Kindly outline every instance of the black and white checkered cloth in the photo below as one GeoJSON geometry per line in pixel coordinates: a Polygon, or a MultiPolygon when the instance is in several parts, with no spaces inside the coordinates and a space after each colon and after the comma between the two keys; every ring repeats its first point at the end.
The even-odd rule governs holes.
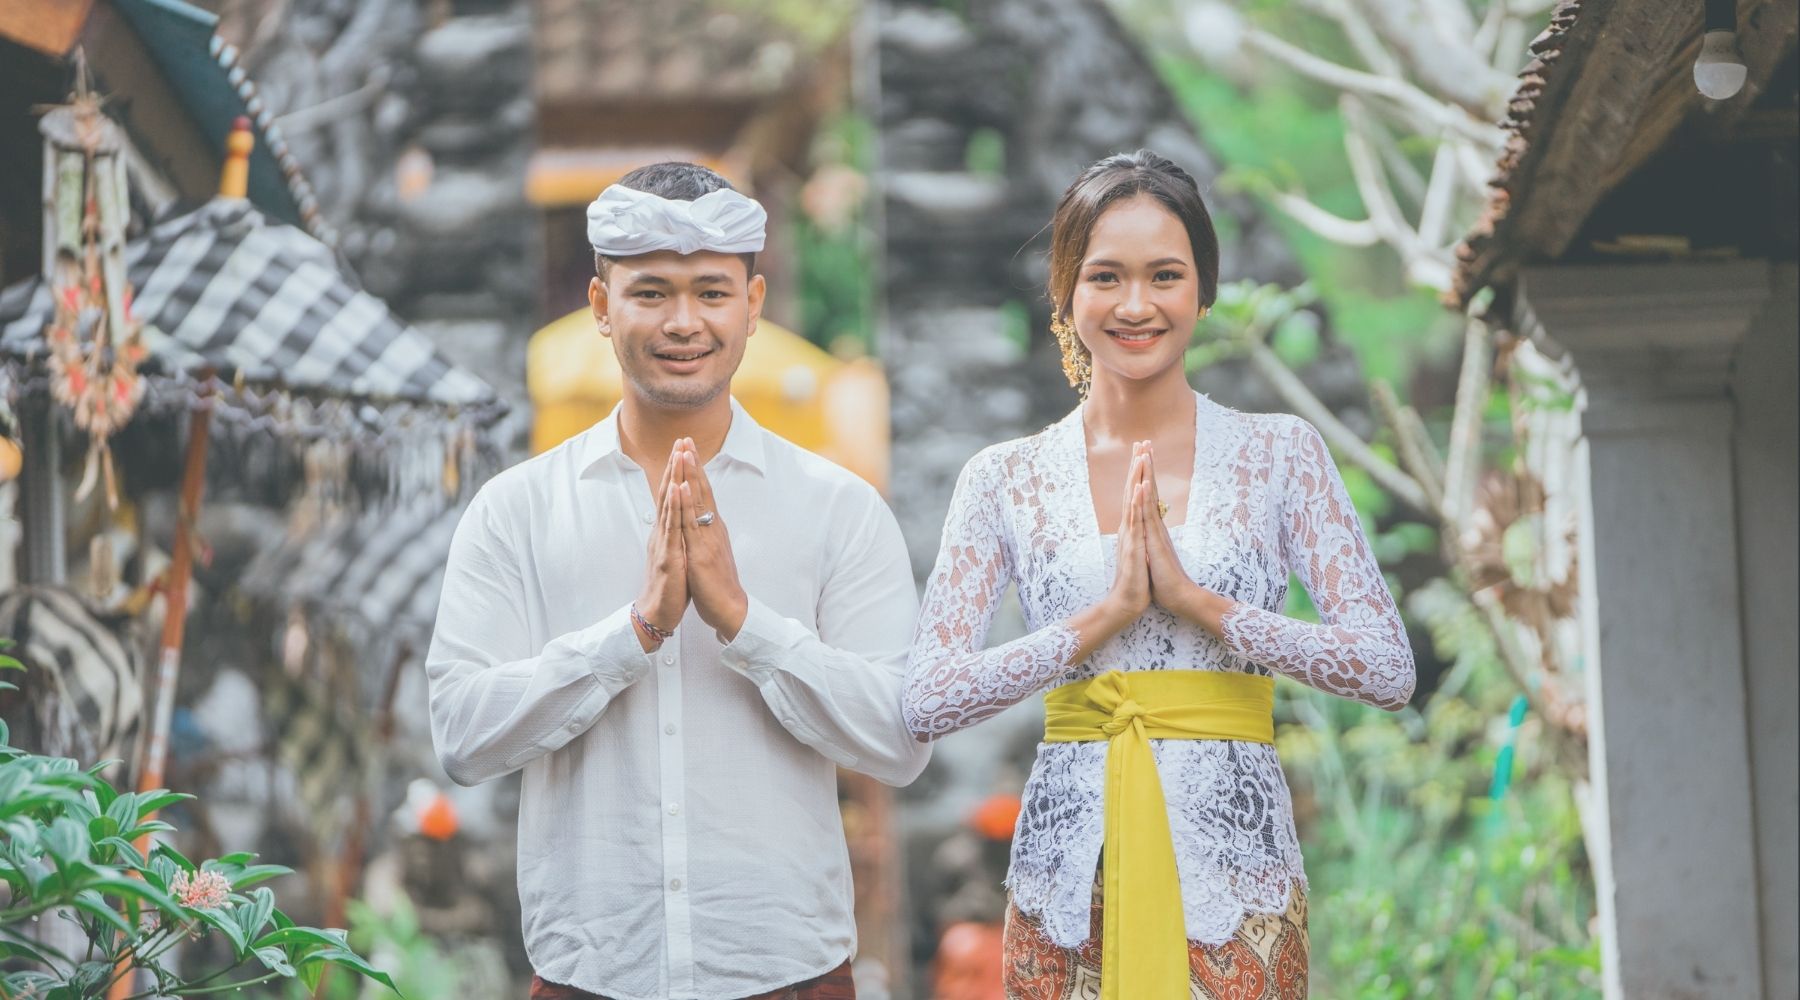
{"type": "MultiPolygon", "coordinates": [[[[429,338],[393,315],[382,300],[362,290],[328,247],[293,226],[270,221],[244,200],[216,199],[193,211],[161,222],[126,247],[126,265],[149,356],[141,368],[147,375],[190,376],[210,367],[226,385],[241,381],[315,396],[472,408],[494,406],[497,395],[481,378],[440,356],[429,338]]],[[[48,284],[34,279],[0,292],[0,355],[29,362],[46,354],[44,333],[55,309],[48,284]]]]}
{"type": "Polygon", "coordinates": [[[451,540],[466,504],[445,509],[440,504],[420,502],[389,511],[347,517],[260,554],[247,566],[237,582],[238,590],[251,598],[297,605],[344,623],[389,637],[421,642],[428,638],[434,622],[451,540]]]}

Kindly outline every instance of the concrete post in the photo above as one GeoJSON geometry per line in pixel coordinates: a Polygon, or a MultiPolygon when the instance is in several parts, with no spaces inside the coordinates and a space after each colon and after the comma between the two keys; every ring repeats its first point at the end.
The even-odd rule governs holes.
{"type": "Polygon", "coordinates": [[[1595,865],[1608,1000],[1762,1000],[1754,810],[1747,733],[1746,681],[1738,557],[1730,369],[1737,344],[1769,295],[1769,267],[1757,261],[1562,267],[1526,271],[1518,283],[1522,330],[1538,328],[1573,353],[1581,373],[1587,503],[1581,520],[1581,614],[1590,711],[1590,764],[1603,829],[1595,865]]]}

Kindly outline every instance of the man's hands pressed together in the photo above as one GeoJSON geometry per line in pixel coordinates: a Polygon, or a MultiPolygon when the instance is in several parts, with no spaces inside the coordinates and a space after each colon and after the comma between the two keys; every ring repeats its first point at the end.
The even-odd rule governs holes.
{"type": "MultiPolygon", "coordinates": [[[[748,596],[741,585],[724,520],[716,508],[714,495],[691,437],[676,440],[658,488],[656,525],[648,542],[644,588],[635,605],[642,618],[660,631],[672,631],[680,621],[691,598],[703,621],[717,632],[723,643],[734,639],[748,613],[748,596]]],[[[659,648],[663,639],[637,626],[639,642],[647,652],[659,648]]]]}
{"type": "MultiPolygon", "coordinates": [[[[648,543],[644,587],[634,605],[642,619],[663,632],[671,631],[679,624],[689,601],[686,554],[681,526],[677,520],[679,513],[677,498],[678,477],[681,469],[681,443],[677,442],[663,473],[656,498],[658,516],[648,543]]],[[[662,639],[634,623],[634,630],[645,651],[652,651],[660,647],[662,639]]]]}
{"type": "Polygon", "coordinates": [[[677,444],[683,463],[678,491],[679,519],[685,543],[688,591],[703,621],[717,632],[721,641],[728,643],[736,637],[748,612],[748,597],[741,584],[725,522],[716,508],[714,495],[691,438],[677,444]]]}

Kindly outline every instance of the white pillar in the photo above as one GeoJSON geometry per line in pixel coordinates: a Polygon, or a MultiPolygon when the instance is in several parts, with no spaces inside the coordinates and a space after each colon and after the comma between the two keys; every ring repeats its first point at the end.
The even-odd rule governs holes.
{"type": "Polygon", "coordinates": [[[1525,272],[1518,283],[1520,315],[1573,352],[1584,384],[1583,430],[1589,500],[1581,521],[1581,614],[1589,696],[1591,780],[1602,823],[1595,866],[1608,1000],[1763,1000],[1736,520],[1730,367],[1739,339],[1770,293],[1766,263],[1711,262],[1598,266],[1554,266],[1525,272]]]}

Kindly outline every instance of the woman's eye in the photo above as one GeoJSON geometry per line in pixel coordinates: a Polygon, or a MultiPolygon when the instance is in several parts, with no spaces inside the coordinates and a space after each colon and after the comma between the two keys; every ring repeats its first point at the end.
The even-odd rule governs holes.
{"type": "Polygon", "coordinates": [[[1109,283],[1118,280],[1115,273],[1107,271],[1091,273],[1087,279],[1091,282],[1109,283]]]}
{"type": "Polygon", "coordinates": [[[1181,272],[1165,270],[1157,273],[1153,279],[1157,282],[1168,282],[1181,280],[1183,276],[1181,272]]]}

